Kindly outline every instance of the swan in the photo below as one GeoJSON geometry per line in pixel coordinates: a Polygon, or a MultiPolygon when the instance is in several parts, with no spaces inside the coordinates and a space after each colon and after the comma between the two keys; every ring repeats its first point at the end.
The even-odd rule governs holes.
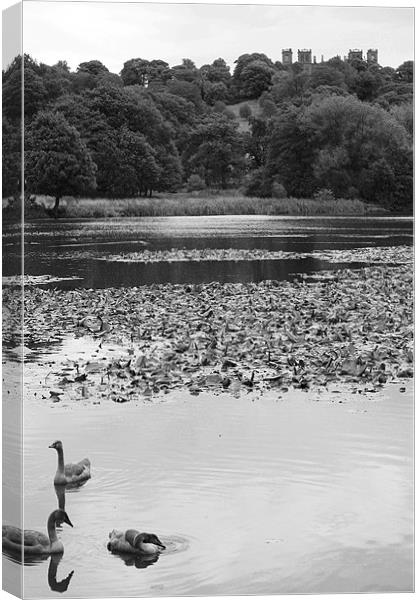
{"type": "Polygon", "coordinates": [[[155,534],[140,532],[133,529],[129,529],[125,531],[114,530],[109,533],[109,541],[107,545],[108,550],[114,553],[122,553],[155,554],[166,548],[155,534]]]}
{"type": "Polygon", "coordinates": [[[86,458],[77,463],[64,464],[63,446],[61,441],[57,440],[48,447],[56,450],[58,455],[58,465],[54,480],[54,485],[63,485],[81,482],[91,478],[90,469],[90,461],[86,458]]]}
{"type": "Polygon", "coordinates": [[[56,524],[64,522],[73,527],[73,526],[66,512],[60,509],[56,509],[50,515],[47,522],[48,537],[43,533],[32,530],[23,530],[17,527],[6,525],[2,526],[2,545],[4,549],[18,553],[24,552],[24,554],[54,554],[63,553],[64,549],[63,544],[57,537],[56,524]]]}

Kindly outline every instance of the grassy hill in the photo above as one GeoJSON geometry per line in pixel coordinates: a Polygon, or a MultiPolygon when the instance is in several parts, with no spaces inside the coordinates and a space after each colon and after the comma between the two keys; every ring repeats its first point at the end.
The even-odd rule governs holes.
{"type": "Polygon", "coordinates": [[[258,100],[247,100],[234,104],[228,105],[227,108],[234,113],[237,121],[239,125],[239,131],[244,132],[249,131],[250,128],[248,123],[248,119],[242,118],[239,113],[240,107],[243,105],[247,104],[250,108],[252,112],[252,116],[258,116],[261,112],[258,100]]]}

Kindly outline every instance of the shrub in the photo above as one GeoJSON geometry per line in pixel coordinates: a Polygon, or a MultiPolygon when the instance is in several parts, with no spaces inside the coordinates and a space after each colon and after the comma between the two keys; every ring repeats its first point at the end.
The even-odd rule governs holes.
{"type": "Polygon", "coordinates": [[[187,189],[189,192],[202,190],[205,189],[206,185],[203,179],[197,174],[194,174],[190,175],[187,181],[187,189]]]}
{"type": "Polygon", "coordinates": [[[252,115],[252,110],[251,108],[247,103],[243,104],[239,107],[239,116],[244,119],[249,119],[252,115]]]}
{"type": "Polygon", "coordinates": [[[230,120],[234,120],[236,119],[236,115],[235,114],[232,110],[228,109],[226,109],[223,111],[223,115],[224,115],[230,120]]]}
{"type": "Polygon", "coordinates": [[[270,184],[267,178],[265,168],[261,167],[252,171],[247,176],[245,180],[245,196],[270,197],[272,192],[270,184]]]}
{"type": "Polygon", "coordinates": [[[334,193],[331,189],[323,188],[322,188],[315,193],[313,197],[315,201],[321,201],[325,202],[334,201],[335,199],[334,193]]]}
{"type": "Polygon", "coordinates": [[[272,185],[272,197],[275,198],[280,199],[287,198],[287,192],[283,184],[278,182],[274,181],[272,185]]]}
{"type": "Polygon", "coordinates": [[[217,101],[216,101],[213,107],[214,112],[221,113],[223,113],[226,109],[226,104],[223,102],[219,100],[217,101]]]}

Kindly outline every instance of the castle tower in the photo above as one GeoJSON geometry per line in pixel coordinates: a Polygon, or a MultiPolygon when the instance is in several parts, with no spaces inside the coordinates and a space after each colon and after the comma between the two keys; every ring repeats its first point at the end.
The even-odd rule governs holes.
{"type": "Polygon", "coordinates": [[[303,72],[310,74],[312,70],[312,50],[310,49],[304,49],[300,50],[299,48],[298,53],[298,63],[302,65],[303,67],[303,72]]]}
{"type": "Polygon", "coordinates": [[[293,53],[291,48],[287,49],[283,49],[282,52],[282,63],[287,66],[293,64],[293,53]]]}
{"type": "Polygon", "coordinates": [[[367,62],[370,64],[378,64],[378,50],[376,49],[369,49],[367,52],[367,62]]]}
{"type": "Polygon", "coordinates": [[[348,55],[348,61],[357,60],[363,60],[363,51],[358,49],[352,49],[354,50],[349,50],[348,55]]]}

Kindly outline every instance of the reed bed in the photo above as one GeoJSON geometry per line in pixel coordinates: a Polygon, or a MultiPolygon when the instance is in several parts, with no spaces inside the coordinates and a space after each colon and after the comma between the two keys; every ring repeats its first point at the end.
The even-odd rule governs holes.
{"type": "Polygon", "coordinates": [[[322,215],[336,216],[382,214],[386,211],[381,207],[367,204],[359,200],[340,199],[329,201],[306,199],[287,198],[283,199],[247,197],[238,195],[218,195],[204,197],[179,194],[165,197],[126,199],[63,199],[61,206],[64,210],[66,217],[87,218],[140,217],[183,216],[234,215],[268,215],[313,216],[322,215]]]}

